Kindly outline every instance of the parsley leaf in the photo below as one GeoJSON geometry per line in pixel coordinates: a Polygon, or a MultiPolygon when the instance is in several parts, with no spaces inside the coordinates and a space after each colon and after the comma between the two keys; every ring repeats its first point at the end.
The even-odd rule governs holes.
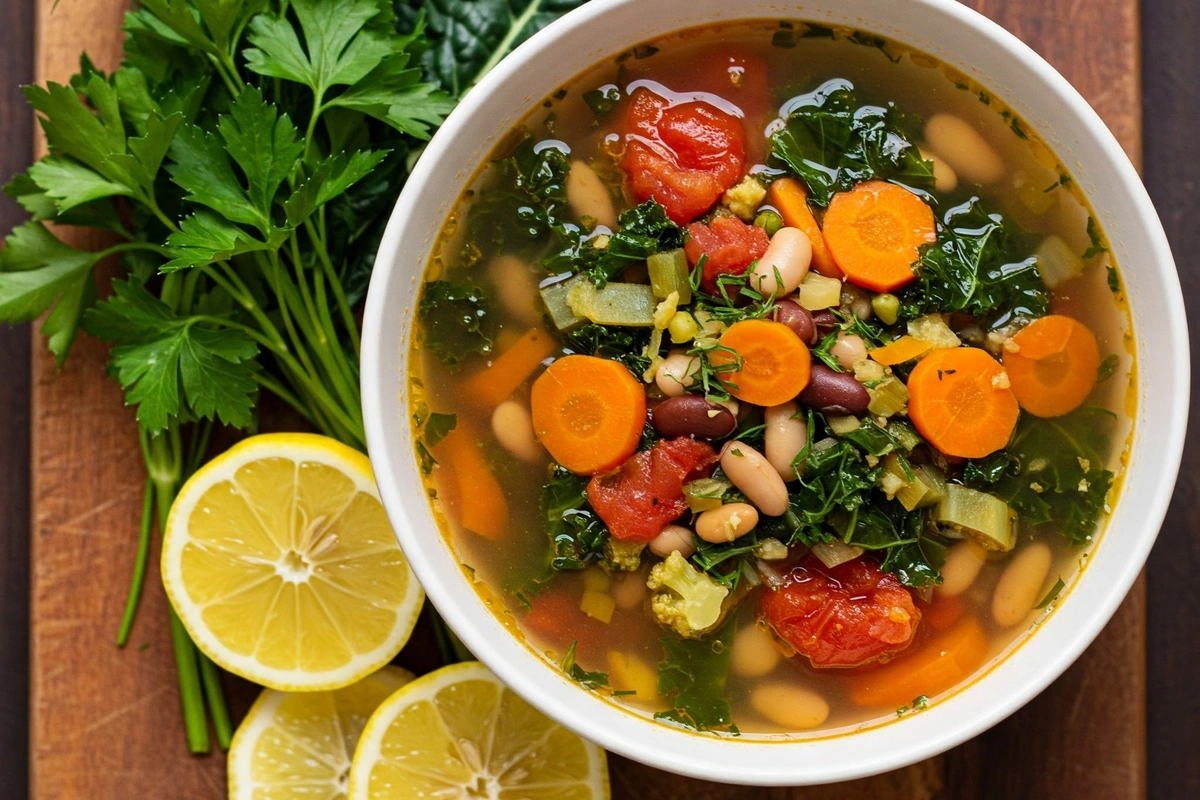
{"type": "Polygon", "coordinates": [[[112,371],[127,392],[127,403],[138,405],[137,419],[151,433],[165,429],[173,417],[219,418],[222,422],[239,428],[249,425],[256,389],[253,360],[258,346],[240,330],[207,328],[194,318],[181,318],[134,279],[113,282],[114,296],[86,312],[83,328],[98,338],[118,343],[112,350],[112,371]]]}

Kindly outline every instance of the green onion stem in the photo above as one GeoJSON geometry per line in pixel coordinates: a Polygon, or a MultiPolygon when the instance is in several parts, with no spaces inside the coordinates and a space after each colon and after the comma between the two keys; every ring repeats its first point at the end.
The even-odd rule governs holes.
{"type": "Polygon", "coordinates": [[[232,726],[218,668],[204,653],[198,653],[198,660],[204,693],[212,719],[217,744],[220,750],[225,751],[229,749],[232,737],[232,726]]]}

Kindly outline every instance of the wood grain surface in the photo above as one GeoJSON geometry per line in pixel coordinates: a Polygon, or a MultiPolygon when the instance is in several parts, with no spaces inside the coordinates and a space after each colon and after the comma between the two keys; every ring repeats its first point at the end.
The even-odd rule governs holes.
{"type": "MultiPolygon", "coordinates": [[[[130,648],[119,652],[113,643],[134,553],[143,476],[132,413],[123,407],[119,388],[103,375],[104,347],[81,336],[65,369],[59,373],[39,340],[33,346],[32,385],[31,796],[48,800],[63,798],[224,798],[223,759],[188,756],[184,745],[163,593],[152,574],[130,648]]],[[[740,798],[1099,798],[1121,800],[1145,796],[1145,591],[1140,581],[1114,619],[1082,659],[1036,701],[984,735],[940,757],[876,778],[814,789],[746,789],[686,780],[614,756],[611,761],[614,798],[717,800],[740,798]]],[[[969,4],[1003,24],[1049,59],[1093,104],[1137,161],[1141,150],[1139,19],[1137,0],[972,0],[969,4]]],[[[37,0],[37,80],[66,80],[84,49],[102,69],[111,69],[119,59],[121,0],[37,0]]],[[[235,720],[253,696],[250,686],[230,681],[235,720]]],[[[405,656],[418,661],[429,658],[416,641],[405,656]]],[[[77,235],[76,245],[95,244],[77,235]]]]}

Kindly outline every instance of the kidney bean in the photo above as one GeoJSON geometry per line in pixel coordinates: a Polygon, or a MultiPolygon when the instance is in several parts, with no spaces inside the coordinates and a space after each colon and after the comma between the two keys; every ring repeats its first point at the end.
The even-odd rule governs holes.
{"type": "Polygon", "coordinates": [[[840,415],[858,415],[865,412],[870,402],[870,397],[866,389],[856,381],[852,373],[838,373],[821,363],[813,363],[811,369],[811,377],[808,385],[798,398],[802,403],[824,413],[830,413],[840,415]]]}
{"type": "Polygon", "coordinates": [[[815,345],[818,339],[816,326],[813,320],[813,314],[792,300],[785,299],[777,302],[774,311],[774,320],[783,324],[792,329],[803,342],[809,345],[815,345]]]}
{"type": "Polygon", "coordinates": [[[651,417],[652,425],[661,436],[668,438],[691,436],[702,439],[717,439],[728,435],[733,432],[736,426],[736,418],[728,409],[711,402],[699,395],[684,395],[669,398],[654,408],[651,417]]]}
{"type": "Polygon", "coordinates": [[[824,337],[839,325],[839,319],[828,308],[812,312],[812,317],[817,333],[818,337],[824,337]]]}

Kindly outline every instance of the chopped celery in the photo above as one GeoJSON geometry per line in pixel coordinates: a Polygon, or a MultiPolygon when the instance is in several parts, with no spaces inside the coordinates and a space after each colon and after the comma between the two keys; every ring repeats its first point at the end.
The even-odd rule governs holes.
{"type": "Polygon", "coordinates": [[[946,484],[944,496],[937,506],[936,518],[941,525],[968,535],[990,550],[1007,551],[1015,546],[1017,517],[1004,501],[997,497],[956,484],[946,484]]]}
{"type": "Polygon", "coordinates": [[[923,441],[912,425],[908,422],[904,420],[893,420],[888,427],[888,431],[897,441],[905,451],[911,451],[923,441]]]}
{"type": "Polygon", "coordinates": [[[702,478],[690,482],[683,487],[684,493],[690,509],[694,514],[722,506],[722,497],[733,485],[728,481],[712,478],[702,478]]]}
{"type": "Polygon", "coordinates": [[[583,593],[579,609],[588,616],[605,624],[610,623],[615,609],[615,602],[611,595],[590,589],[586,589],[583,593]]]}
{"type": "Polygon", "coordinates": [[[647,258],[648,271],[654,295],[661,299],[665,299],[673,292],[678,292],[678,305],[685,305],[691,302],[691,289],[688,260],[683,249],[677,249],[653,254],[647,258]]]}
{"type": "Polygon", "coordinates": [[[1037,267],[1047,287],[1053,288],[1081,274],[1084,267],[1082,259],[1059,236],[1048,236],[1038,247],[1035,253],[1037,267]]]}
{"type": "Polygon", "coordinates": [[[591,281],[583,280],[571,287],[566,297],[567,303],[575,314],[598,324],[633,327],[653,327],[657,301],[649,285],[611,282],[602,289],[597,289],[591,281]]]}
{"type": "Polygon", "coordinates": [[[941,314],[930,314],[907,322],[908,334],[914,338],[924,342],[937,349],[946,349],[959,347],[961,343],[959,338],[948,325],[941,314]]]}
{"type": "Polygon", "coordinates": [[[811,270],[805,277],[798,288],[798,299],[801,306],[810,311],[820,310],[840,305],[843,281],[837,279],[825,277],[811,270]]]}
{"type": "Polygon", "coordinates": [[[947,483],[941,470],[932,464],[927,464],[914,469],[917,479],[927,487],[927,491],[916,507],[923,507],[933,505],[941,501],[945,495],[947,483]]]}
{"type": "Polygon", "coordinates": [[[548,313],[557,330],[564,332],[569,331],[583,324],[586,320],[573,311],[568,301],[568,295],[573,287],[586,280],[582,275],[575,275],[568,278],[558,276],[550,282],[543,283],[539,291],[548,313]]]}
{"type": "Polygon", "coordinates": [[[838,436],[843,436],[861,427],[861,422],[857,417],[851,416],[831,416],[826,416],[826,422],[831,431],[838,436]]]}
{"type": "Polygon", "coordinates": [[[867,409],[873,414],[882,417],[890,417],[904,412],[907,407],[909,397],[909,393],[904,383],[895,377],[888,377],[872,388],[867,389],[871,399],[867,409]]]}
{"type": "Polygon", "coordinates": [[[857,559],[864,552],[863,548],[850,545],[838,540],[831,541],[833,542],[815,544],[812,548],[812,553],[828,568],[836,567],[840,564],[857,559]]]}

